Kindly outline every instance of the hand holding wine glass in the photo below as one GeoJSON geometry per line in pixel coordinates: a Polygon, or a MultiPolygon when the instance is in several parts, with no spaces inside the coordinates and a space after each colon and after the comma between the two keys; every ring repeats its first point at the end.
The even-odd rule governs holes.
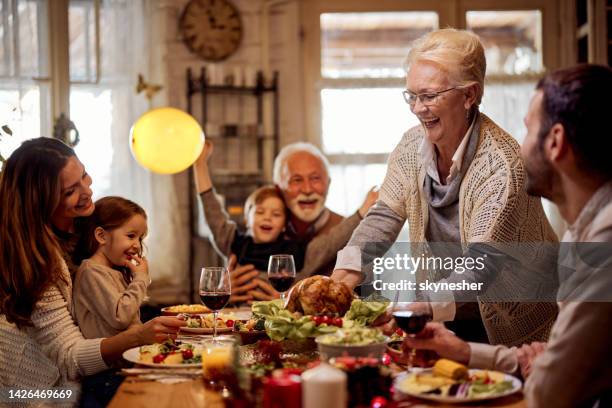
{"type": "Polygon", "coordinates": [[[291,286],[295,280],[296,273],[294,260],[292,255],[282,254],[278,255],[274,255],[270,256],[268,268],[268,279],[276,291],[280,292],[281,296],[281,299],[285,299],[286,292],[291,286]]]}
{"type": "MultiPolygon", "coordinates": [[[[398,327],[406,333],[408,337],[414,337],[423,331],[427,323],[432,320],[432,315],[428,308],[410,307],[408,310],[404,309],[398,310],[396,307],[392,312],[393,317],[398,327]]],[[[417,351],[414,348],[411,350],[408,367],[408,371],[412,369],[413,361],[417,351]]]]}
{"type": "Polygon", "coordinates": [[[227,304],[231,295],[231,280],[229,272],[226,267],[203,267],[201,273],[199,291],[201,300],[203,304],[213,311],[213,339],[215,339],[217,334],[217,321],[218,311],[224,308],[227,304]]]}

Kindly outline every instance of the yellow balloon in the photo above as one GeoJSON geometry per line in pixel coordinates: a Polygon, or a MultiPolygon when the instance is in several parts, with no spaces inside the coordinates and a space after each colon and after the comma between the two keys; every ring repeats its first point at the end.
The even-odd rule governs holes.
{"type": "Polygon", "coordinates": [[[190,167],[201,154],[204,144],[204,134],[198,122],[190,115],[179,109],[165,107],[149,111],[142,115],[133,125],[130,132],[130,146],[132,154],[140,165],[154,172],[164,174],[172,174],[180,172],[190,167]]]}

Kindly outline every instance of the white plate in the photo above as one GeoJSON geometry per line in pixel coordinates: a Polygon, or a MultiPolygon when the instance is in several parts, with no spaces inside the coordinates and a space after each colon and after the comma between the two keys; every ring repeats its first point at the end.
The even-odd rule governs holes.
{"type": "Polygon", "coordinates": [[[176,368],[197,367],[201,367],[201,363],[181,364],[160,364],[143,362],[139,360],[140,351],[140,347],[135,347],[127,350],[123,353],[123,358],[128,361],[137,364],[149,367],[162,368],[176,368]]]}
{"type": "MultiPolygon", "coordinates": [[[[433,394],[414,393],[406,391],[399,385],[413,373],[405,372],[396,378],[394,382],[394,389],[402,396],[408,396],[438,402],[454,404],[478,401],[497,399],[516,393],[522,389],[522,384],[520,380],[513,376],[508,374],[504,374],[504,380],[512,382],[512,388],[500,394],[477,397],[471,397],[460,398],[449,396],[444,396],[433,394]]],[[[478,372],[488,371],[486,370],[474,369],[470,369],[469,374],[471,375],[478,372]]],[[[425,369],[420,372],[431,372],[431,369],[425,369]]]]}
{"type": "MultiPolygon", "coordinates": [[[[214,329],[212,328],[199,328],[181,327],[179,331],[184,332],[196,334],[213,334],[214,329]]],[[[217,333],[225,333],[230,332],[234,329],[232,328],[225,327],[223,328],[217,328],[217,333]]]]}

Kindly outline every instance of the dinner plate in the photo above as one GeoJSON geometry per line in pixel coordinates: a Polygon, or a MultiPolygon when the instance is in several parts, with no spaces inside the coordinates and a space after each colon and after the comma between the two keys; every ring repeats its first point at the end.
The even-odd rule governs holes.
{"type": "Polygon", "coordinates": [[[178,364],[160,364],[144,362],[139,360],[140,351],[140,347],[135,347],[125,351],[122,356],[126,360],[133,363],[149,367],[162,368],[176,368],[197,367],[201,367],[202,363],[178,364]]]}
{"type": "Polygon", "coordinates": [[[175,316],[182,313],[193,314],[200,314],[211,313],[211,311],[203,305],[194,304],[192,305],[178,305],[165,307],[161,309],[161,313],[165,316],[175,316]],[[180,311],[171,310],[171,309],[179,306],[185,306],[188,307],[180,311]],[[194,309],[189,309],[190,306],[194,307],[194,309]]]}
{"type": "MultiPolygon", "coordinates": [[[[184,332],[196,334],[213,334],[214,330],[213,328],[201,328],[185,327],[181,327],[179,331],[184,332]]],[[[230,332],[234,329],[231,327],[226,327],[220,328],[221,327],[217,328],[217,333],[225,333],[230,332]]]]}
{"type": "MultiPolygon", "coordinates": [[[[409,396],[431,401],[453,404],[465,403],[470,402],[497,399],[516,393],[522,389],[522,382],[514,376],[504,373],[504,380],[511,382],[512,388],[502,393],[492,395],[473,397],[466,397],[460,398],[449,396],[443,396],[434,394],[414,393],[404,389],[401,384],[413,373],[406,372],[397,377],[394,382],[394,389],[402,396],[409,396]]],[[[469,369],[469,374],[471,375],[480,372],[492,370],[469,369]]],[[[424,373],[433,371],[431,369],[424,369],[420,372],[424,373]]]]}

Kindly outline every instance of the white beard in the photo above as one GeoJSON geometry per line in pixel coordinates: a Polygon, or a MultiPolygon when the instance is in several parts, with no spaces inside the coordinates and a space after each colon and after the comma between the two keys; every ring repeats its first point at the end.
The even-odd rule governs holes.
{"type": "Polygon", "coordinates": [[[325,197],[321,195],[315,193],[309,195],[301,194],[297,197],[293,199],[288,202],[288,207],[290,211],[295,217],[304,222],[312,222],[318,218],[324,208],[325,197]],[[313,209],[303,209],[300,207],[298,202],[301,200],[313,199],[314,198],[318,199],[313,209]]]}

